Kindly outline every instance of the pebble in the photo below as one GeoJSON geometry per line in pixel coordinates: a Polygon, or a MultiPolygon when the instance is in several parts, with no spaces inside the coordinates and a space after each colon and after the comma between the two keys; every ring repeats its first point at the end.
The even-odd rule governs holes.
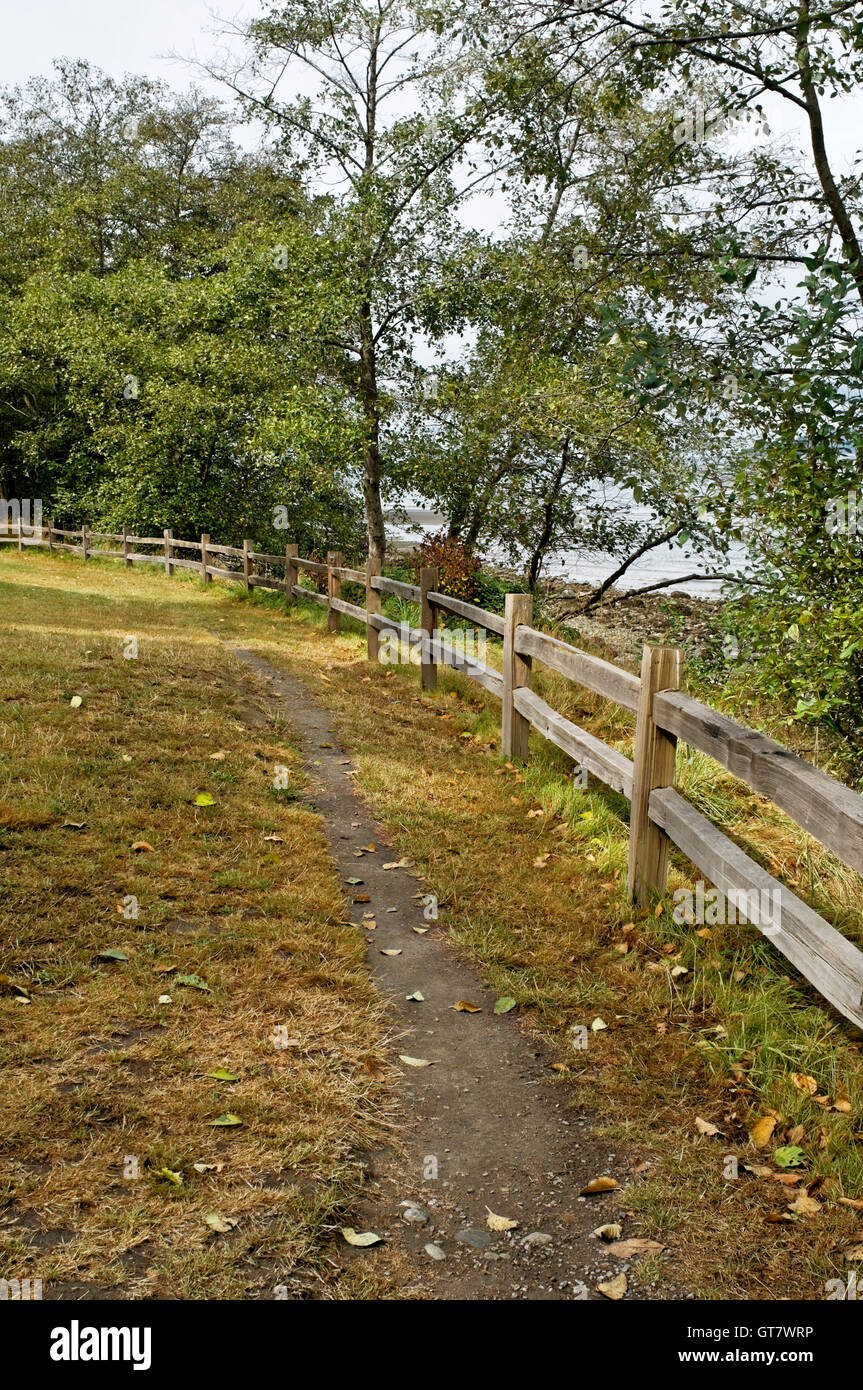
{"type": "Polygon", "coordinates": [[[458,1232],[455,1236],[455,1240],[477,1249],[485,1249],[491,1242],[491,1236],[489,1232],[478,1228],[467,1228],[458,1232]]]}
{"type": "Polygon", "coordinates": [[[522,1238],[520,1242],[520,1246],[529,1248],[546,1246],[552,1243],[552,1237],[546,1234],[538,1231],[529,1234],[522,1238]]]}
{"type": "Polygon", "coordinates": [[[426,1254],[431,1258],[438,1261],[446,1259],[445,1253],[441,1247],[433,1243],[427,1243],[424,1248],[426,1254]]]}

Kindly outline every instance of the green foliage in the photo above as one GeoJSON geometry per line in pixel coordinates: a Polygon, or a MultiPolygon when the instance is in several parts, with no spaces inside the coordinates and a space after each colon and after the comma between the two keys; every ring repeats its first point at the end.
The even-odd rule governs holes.
{"type": "Polygon", "coordinates": [[[455,537],[440,533],[425,538],[416,551],[415,572],[418,578],[421,567],[438,567],[440,592],[465,601],[473,601],[477,594],[477,577],[480,564],[469,545],[455,537]]]}

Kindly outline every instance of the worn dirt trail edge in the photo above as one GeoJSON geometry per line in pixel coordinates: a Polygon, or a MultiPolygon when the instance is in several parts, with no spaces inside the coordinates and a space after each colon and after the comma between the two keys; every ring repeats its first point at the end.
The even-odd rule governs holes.
{"type": "Polygon", "coordinates": [[[272,685],[272,710],[293,725],[313,784],[309,800],[324,818],[329,847],[348,895],[369,894],[369,904],[352,904],[351,915],[360,930],[364,911],[375,913],[376,930],[366,933],[371,974],[391,1007],[396,1057],[401,1053],[435,1063],[421,1069],[396,1061],[403,1075],[404,1153],[385,1151],[368,1156],[369,1184],[359,1229],[372,1229],[385,1239],[385,1245],[357,1252],[345,1247],[344,1258],[366,1261],[401,1284],[409,1294],[444,1299],[597,1299],[596,1285],[627,1270],[627,1262],[615,1257],[590,1233],[602,1224],[617,1222],[631,1235],[617,1192],[582,1198],[578,1193],[592,1178],[609,1173],[623,1186],[629,1165],[590,1134],[587,1119],[564,1107],[548,1077],[548,1063],[511,1017],[493,1015],[494,996],[482,987],[473,971],[450,955],[439,924],[423,919],[422,884],[409,870],[381,868],[400,857],[355,790],[350,767],[332,729],[332,716],[304,687],[253,652],[231,644],[232,652],[272,685]],[[495,1234],[486,1229],[487,1209],[520,1223],[512,1232],[495,1234]],[[458,1012],[451,1007],[462,999],[481,1006],[482,1013],[458,1012]],[[356,859],[354,851],[372,842],[377,851],[356,859]],[[414,1204],[428,1220],[404,1220],[414,1204]],[[425,1252],[429,1243],[444,1251],[443,1260],[425,1252]],[[363,880],[360,888],[345,883],[352,876],[363,880]],[[406,1000],[420,990],[425,1002],[406,1000]]]}

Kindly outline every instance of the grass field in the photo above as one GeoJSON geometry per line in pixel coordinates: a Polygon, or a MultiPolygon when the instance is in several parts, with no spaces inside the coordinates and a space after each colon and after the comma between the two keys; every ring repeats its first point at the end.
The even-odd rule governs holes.
{"type": "MultiPolygon", "coordinates": [[[[15,1241],[4,1257],[10,1269],[182,1290],[184,1296],[222,1296],[268,1275],[354,1297],[351,1277],[328,1266],[325,1253],[337,1211],[349,1209],[357,1150],[387,1128],[382,1017],[363,970],[356,941],[340,927],[341,901],[311,812],[274,796],[269,781],[278,760],[301,782],[287,731],[253,725],[254,697],[213,632],[240,640],[301,677],[330,709],[370,803],[437,894],[449,939],[557,1050],[554,1077],[565,1103],[592,1107],[608,1137],[639,1155],[641,1173],[625,1194],[645,1233],[662,1238],[697,1297],[822,1297],[824,1279],[846,1273],[861,1236],[863,1185],[863,1062],[859,1038],[750,926],[678,926],[664,902],[633,914],[623,895],[627,802],[607,792],[574,788],[564,758],[537,738],[523,770],[500,760],[498,702],[454,673],[442,671],[438,693],[421,698],[415,670],[367,665],[359,627],[328,635],[321,611],[302,604],[287,617],[270,594],[248,600],[240,590],[76,561],[0,556],[6,640],[15,660],[2,671],[3,972],[33,990],[29,1006],[4,995],[9,1104],[3,1118],[3,1149],[15,1158],[7,1212],[37,1209],[75,1232],[74,1242],[33,1258],[15,1241]],[[277,1018],[306,1040],[285,1070],[266,1035],[277,1018]],[[213,993],[171,985],[170,967],[204,977],[213,993]],[[150,1161],[136,1185],[121,1179],[124,1152],[150,1161]],[[204,1222],[212,1210],[240,1221],[233,1233],[213,1234],[204,1222]],[[116,907],[131,893],[142,903],[138,923],[124,921],[116,907]],[[209,1123],[226,1109],[245,1120],[233,1134],[209,1123]],[[138,663],[122,658],[122,637],[139,634],[138,663]],[[147,1272],[129,1273],[139,1241],[147,1241],[147,1272]],[[100,961],[105,946],[123,949],[128,962],[100,961]],[[241,1078],[230,1084],[206,1077],[220,1066],[241,1078]],[[588,1029],[588,1048],[574,1047],[574,1024],[588,1029]],[[264,1185],[275,1168],[282,1173],[278,1195],[264,1185]],[[178,935],[177,917],[189,917],[198,930],[178,935]],[[194,805],[201,791],[213,794],[215,806],[194,805]],[[198,1174],[193,1162],[225,1164],[198,1174]],[[183,1173],[180,1187],[159,1169],[183,1173]],[[139,838],[154,850],[131,853],[139,838]]],[[[699,757],[680,766],[685,791],[732,835],[859,940],[861,885],[767,803],[699,757]]],[[[632,751],[629,718],[549,676],[545,698],[624,751],[632,751]]],[[[670,889],[692,882],[693,870],[675,855],[670,889]]],[[[645,1284],[661,1276],[655,1258],[633,1272],[645,1284]]]]}
{"type": "Polygon", "coordinates": [[[0,681],[0,945],[3,1095],[0,1123],[4,1203],[0,1263],[3,1277],[41,1277],[52,1289],[106,1287],[131,1297],[270,1297],[280,1283],[294,1296],[352,1297],[375,1292],[327,1258],[330,1241],[361,1180],[357,1153],[388,1133],[381,1011],[365,972],[361,939],[345,925],[340,883],[325,853],[317,816],[296,799],[305,781],[289,730],[264,718],[254,683],[207,628],[218,628],[220,605],[189,584],[172,584],[103,564],[86,569],[72,561],[6,557],[2,563],[3,660],[0,681]],[[242,1125],[215,1123],[229,1113],[242,1125]]]}

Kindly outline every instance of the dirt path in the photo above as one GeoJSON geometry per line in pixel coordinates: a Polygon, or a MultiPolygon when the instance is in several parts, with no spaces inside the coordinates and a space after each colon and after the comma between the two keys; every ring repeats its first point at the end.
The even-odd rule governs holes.
{"type": "Polygon", "coordinates": [[[582,1198],[579,1191],[596,1176],[612,1173],[623,1186],[629,1165],[590,1133],[588,1120],[565,1106],[549,1079],[548,1061],[520,1030],[514,1015],[493,1015],[494,998],[447,948],[441,926],[424,916],[423,884],[408,868],[383,869],[399,857],[353,785],[352,769],[331,727],[333,716],[298,682],[248,650],[232,647],[233,653],[272,685],[272,709],[294,726],[312,782],[310,800],[324,820],[331,852],[349,897],[368,896],[368,903],[353,903],[352,918],[361,929],[363,914],[373,912],[376,928],[365,932],[371,973],[391,1008],[395,1058],[401,1054],[435,1063],[421,1068],[399,1061],[405,1122],[403,1152],[387,1151],[368,1156],[369,1184],[359,1229],[376,1231],[386,1243],[372,1250],[345,1250],[344,1259],[367,1261],[397,1281],[410,1294],[441,1299],[600,1299],[595,1286],[629,1268],[590,1233],[603,1223],[621,1223],[624,1237],[633,1233],[615,1192],[582,1198]],[[486,1226],[487,1209],[519,1222],[513,1232],[492,1234],[486,1226]],[[457,1000],[482,1006],[478,1014],[453,1009],[457,1000]],[[356,858],[356,851],[372,843],[376,849],[356,858]]]}

